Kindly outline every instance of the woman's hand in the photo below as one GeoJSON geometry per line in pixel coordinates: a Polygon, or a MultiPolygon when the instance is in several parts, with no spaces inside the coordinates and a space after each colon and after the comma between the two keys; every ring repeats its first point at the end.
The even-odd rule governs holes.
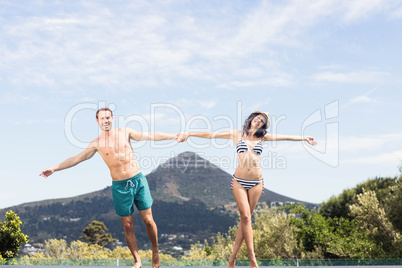
{"type": "Polygon", "coordinates": [[[304,140],[308,142],[309,144],[314,146],[317,145],[317,141],[315,141],[313,137],[309,136],[304,136],[304,140]]]}

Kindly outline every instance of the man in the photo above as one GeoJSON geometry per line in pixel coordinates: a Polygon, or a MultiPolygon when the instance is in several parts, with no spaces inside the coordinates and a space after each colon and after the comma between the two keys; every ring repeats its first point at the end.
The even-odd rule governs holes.
{"type": "Polygon", "coordinates": [[[160,267],[158,246],[157,227],[153,219],[151,208],[153,202],[146,178],[141,172],[135,160],[132,147],[130,141],[132,139],[137,141],[146,140],[151,140],[158,141],[162,140],[175,139],[177,135],[157,132],[150,133],[146,132],[138,132],[130,128],[112,128],[113,118],[112,111],[108,108],[100,108],[96,114],[96,120],[102,132],[99,137],[92,141],[86,149],[77,155],[72,157],[57,165],[43,170],[39,175],[46,178],[55,172],[72,167],[90,158],[97,152],[101,155],[106,164],[109,168],[112,179],[112,190],[114,206],[117,214],[121,217],[125,233],[126,242],[134,258],[135,262],[134,268],[141,268],[141,260],[138,253],[136,238],[134,232],[134,223],[132,214],[134,211],[133,204],[134,202],[146,226],[147,233],[152,243],[152,267],[160,267]]]}

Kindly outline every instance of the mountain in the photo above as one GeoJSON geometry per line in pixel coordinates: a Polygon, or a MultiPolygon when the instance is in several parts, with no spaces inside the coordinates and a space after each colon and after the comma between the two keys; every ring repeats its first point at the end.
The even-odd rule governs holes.
{"type": "MultiPolygon", "coordinates": [[[[206,204],[208,208],[213,208],[230,204],[235,204],[233,194],[230,188],[231,184],[232,175],[224,171],[207,160],[192,152],[184,152],[162,164],[147,176],[151,191],[155,200],[160,200],[170,202],[181,202],[192,199],[197,199],[206,204]]],[[[306,203],[276,193],[266,189],[261,197],[259,202],[265,202],[269,204],[272,202],[285,202],[306,203]]]]}
{"type": "MultiPolygon", "coordinates": [[[[179,245],[186,249],[192,244],[209,238],[219,232],[224,233],[237,222],[236,205],[230,187],[232,176],[193,152],[184,152],[162,164],[146,176],[149,184],[154,201],[152,208],[154,218],[158,228],[161,249],[167,249],[175,245],[179,245]]],[[[29,203],[0,210],[0,220],[4,220],[5,212],[11,209],[19,215],[23,223],[22,228],[23,233],[29,235],[31,243],[40,242],[53,238],[70,240],[77,240],[86,226],[93,220],[98,220],[104,222],[112,236],[124,242],[124,234],[120,218],[115,214],[110,186],[102,190],[70,198],[47,200],[29,203]]],[[[273,192],[265,188],[265,192],[259,200],[268,204],[282,202],[289,202],[302,203],[310,207],[315,205],[299,201],[273,192]]],[[[144,248],[150,247],[145,228],[138,212],[134,212],[135,232],[140,245],[144,248]]]]}

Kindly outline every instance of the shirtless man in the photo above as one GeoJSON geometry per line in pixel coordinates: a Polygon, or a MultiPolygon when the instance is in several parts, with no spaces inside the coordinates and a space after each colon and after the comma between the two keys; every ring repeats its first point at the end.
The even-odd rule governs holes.
{"type": "Polygon", "coordinates": [[[157,132],[138,132],[130,128],[112,128],[113,116],[112,111],[108,108],[100,108],[96,114],[96,120],[102,132],[99,137],[93,140],[85,150],[77,155],[70,158],[59,164],[41,171],[40,175],[46,178],[55,172],[72,167],[90,158],[97,152],[101,155],[106,164],[109,168],[112,179],[112,190],[114,206],[117,214],[121,217],[125,233],[126,242],[134,258],[135,262],[134,268],[139,268],[142,266],[138,251],[136,238],[134,232],[134,223],[132,215],[134,211],[133,204],[135,204],[145,224],[147,232],[152,244],[152,267],[160,267],[157,232],[157,227],[153,219],[151,208],[153,202],[146,178],[141,172],[134,158],[133,150],[130,143],[131,139],[138,141],[145,140],[152,140],[157,141],[164,140],[175,139],[177,135],[157,132]]]}

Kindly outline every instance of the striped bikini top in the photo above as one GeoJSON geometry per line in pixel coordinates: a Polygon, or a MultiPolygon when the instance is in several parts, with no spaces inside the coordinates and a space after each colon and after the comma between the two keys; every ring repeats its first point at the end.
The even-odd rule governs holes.
{"type": "MultiPolygon", "coordinates": [[[[248,146],[245,141],[244,142],[242,138],[238,143],[236,147],[237,154],[238,153],[246,153],[244,152],[248,151],[248,146]]],[[[252,150],[259,155],[261,155],[263,150],[263,148],[261,140],[260,139],[252,150]]]]}

